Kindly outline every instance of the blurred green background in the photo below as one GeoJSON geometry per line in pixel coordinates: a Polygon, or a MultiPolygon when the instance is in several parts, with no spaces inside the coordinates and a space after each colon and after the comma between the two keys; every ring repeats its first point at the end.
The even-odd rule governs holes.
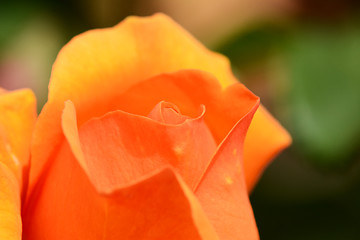
{"type": "Polygon", "coordinates": [[[360,239],[360,1],[348,0],[200,0],[196,1],[184,0],[136,0],[132,1],[110,0],[61,0],[45,1],[37,0],[0,2],[0,86],[9,89],[31,87],[38,97],[38,110],[45,103],[51,67],[60,48],[75,35],[89,29],[112,26],[129,15],[149,15],[156,12],[165,12],[173,18],[211,49],[223,53],[230,58],[234,72],[252,91],[261,97],[262,102],[290,132],[294,140],[293,145],[278,157],[268,168],[251,196],[252,203],[261,238],[265,240],[272,239],[360,239]]]}

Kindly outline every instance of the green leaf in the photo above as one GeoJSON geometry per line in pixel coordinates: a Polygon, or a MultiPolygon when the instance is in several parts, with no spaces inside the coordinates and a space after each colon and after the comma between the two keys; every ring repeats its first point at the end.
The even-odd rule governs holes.
{"type": "Polygon", "coordinates": [[[21,4],[1,3],[0,8],[0,49],[6,45],[16,34],[22,30],[26,22],[31,16],[33,8],[27,4],[21,4]]]}
{"type": "Polygon", "coordinates": [[[346,165],[346,159],[351,159],[351,155],[357,151],[360,145],[360,28],[355,26],[343,25],[330,28],[319,26],[306,26],[302,28],[295,34],[287,55],[286,63],[292,86],[289,102],[295,141],[300,144],[300,148],[306,151],[316,163],[329,166],[346,165]]]}
{"type": "Polygon", "coordinates": [[[288,38],[288,34],[286,28],[280,24],[269,22],[263,22],[261,23],[251,25],[245,29],[241,29],[228,38],[215,48],[215,50],[222,53],[231,59],[232,64],[235,64],[237,68],[243,69],[249,67],[254,64],[265,59],[270,56],[282,46],[288,38]]]}

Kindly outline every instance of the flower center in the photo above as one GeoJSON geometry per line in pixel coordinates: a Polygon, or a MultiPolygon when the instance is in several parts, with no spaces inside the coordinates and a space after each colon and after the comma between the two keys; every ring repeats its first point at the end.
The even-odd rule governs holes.
{"type": "Polygon", "coordinates": [[[186,121],[189,117],[185,115],[182,115],[178,107],[174,104],[168,102],[162,101],[161,102],[157,104],[149,114],[148,117],[156,121],[167,124],[180,124],[186,121]]]}

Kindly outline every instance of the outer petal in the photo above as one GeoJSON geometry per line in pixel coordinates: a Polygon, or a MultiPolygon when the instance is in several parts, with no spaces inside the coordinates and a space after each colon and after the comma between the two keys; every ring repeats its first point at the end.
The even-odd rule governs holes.
{"type": "Polygon", "coordinates": [[[31,90],[19,90],[11,92],[7,92],[3,90],[0,94],[0,162],[3,162],[15,175],[20,183],[22,182],[23,168],[28,166],[30,149],[30,142],[36,118],[36,102],[35,97],[31,90]]]}
{"type": "MultiPolygon", "coordinates": [[[[50,239],[54,240],[59,239],[130,239],[185,239],[201,239],[205,240],[218,239],[215,232],[203,212],[198,202],[186,185],[172,170],[166,169],[147,174],[128,184],[124,184],[121,188],[98,192],[86,173],[89,169],[83,167],[83,159],[79,161],[79,152],[74,151],[79,145],[72,146],[72,148],[65,142],[59,150],[52,163],[42,177],[40,182],[42,186],[34,193],[35,199],[29,202],[24,213],[24,239],[33,240],[50,239]]],[[[68,109],[64,111],[63,126],[70,144],[76,144],[76,134],[71,136],[77,128],[71,123],[76,123],[75,119],[71,119],[72,111],[68,104],[68,109]]],[[[107,166],[116,161],[121,161],[119,154],[118,159],[102,158],[102,166],[107,166]]],[[[113,172],[108,172],[110,176],[114,176],[118,169],[113,168],[113,172]]]]}
{"type": "MultiPolygon", "coordinates": [[[[257,105],[245,116],[239,121],[220,145],[210,165],[197,188],[195,193],[219,236],[222,239],[241,240],[239,239],[250,240],[259,239],[257,228],[250,203],[248,198],[247,189],[245,182],[242,160],[243,152],[243,144],[247,130],[258,105],[257,105]]],[[[261,145],[257,148],[261,150],[261,145]]]]}
{"type": "Polygon", "coordinates": [[[13,240],[21,240],[22,226],[20,212],[20,190],[18,181],[12,171],[4,164],[0,161],[0,239],[13,240]]]}
{"type": "Polygon", "coordinates": [[[131,239],[182,239],[186,240],[191,239],[213,240],[218,239],[217,235],[203,211],[196,198],[184,182],[170,169],[164,169],[140,183],[130,188],[121,191],[117,191],[111,196],[116,198],[109,202],[110,212],[108,221],[114,223],[113,229],[109,229],[108,231],[115,229],[115,235],[131,239]],[[119,228],[119,222],[125,223],[121,225],[123,231],[117,232],[119,228]]]}
{"type": "Polygon", "coordinates": [[[265,168],[274,157],[291,144],[292,140],[288,132],[282,127],[278,121],[274,119],[268,111],[261,105],[254,116],[245,139],[244,150],[244,169],[248,190],[251,191],[255,185],[265,168]]]}
{"type": "Polygon", "coordinates": [[[10,240],[21,239],[22,226],[20,213],[21,205],[20,201],[23,188],[22,185],[27,183],[23,177],[26,172],[24,168],[28,165],[30,148],[30,140],[36,116],[35,99],[33,93],[29,90],[21,90],[10,92],[0,89],[0,239],[8,239],[10,240]]]}

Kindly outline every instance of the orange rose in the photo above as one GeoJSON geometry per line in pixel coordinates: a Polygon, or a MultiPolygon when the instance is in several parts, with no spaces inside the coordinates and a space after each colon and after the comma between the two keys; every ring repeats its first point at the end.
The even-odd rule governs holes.
{"type": "Polygon", "coordinates": [[[35,128],[31,151],[32,156],[28,192],[23,213],[24,239],[32,240],[52,239],[258,239],[257,229],[248,197],[247,189],[251,189],[265,165],[281,150],[290,143],[290,136],[261,106],[255,115],[244,144],[245,135],[259,103],[258,98],[236,81],[225,58],[206,49],[167,17],[160,14],[149,18],[131,17],[113,28],[90,31],[76,37],[61,50],[53,67],[49,91],[49,98],[40,115],[35,128]],[[244,169],[241,161],[244,154],[244,169]]]}
{"type": "Polygon", "coordinates": [[[32,92],[28,90],[21,90],[10,92],[0,89],[0,239],[12,240],[21,239],[22,227],[20,214],[21,206],[21,195],[27,182],[26,173],[28,166],[29,159],[30,141],[36,117],[36,107],[35,98],[32,92]]]}

